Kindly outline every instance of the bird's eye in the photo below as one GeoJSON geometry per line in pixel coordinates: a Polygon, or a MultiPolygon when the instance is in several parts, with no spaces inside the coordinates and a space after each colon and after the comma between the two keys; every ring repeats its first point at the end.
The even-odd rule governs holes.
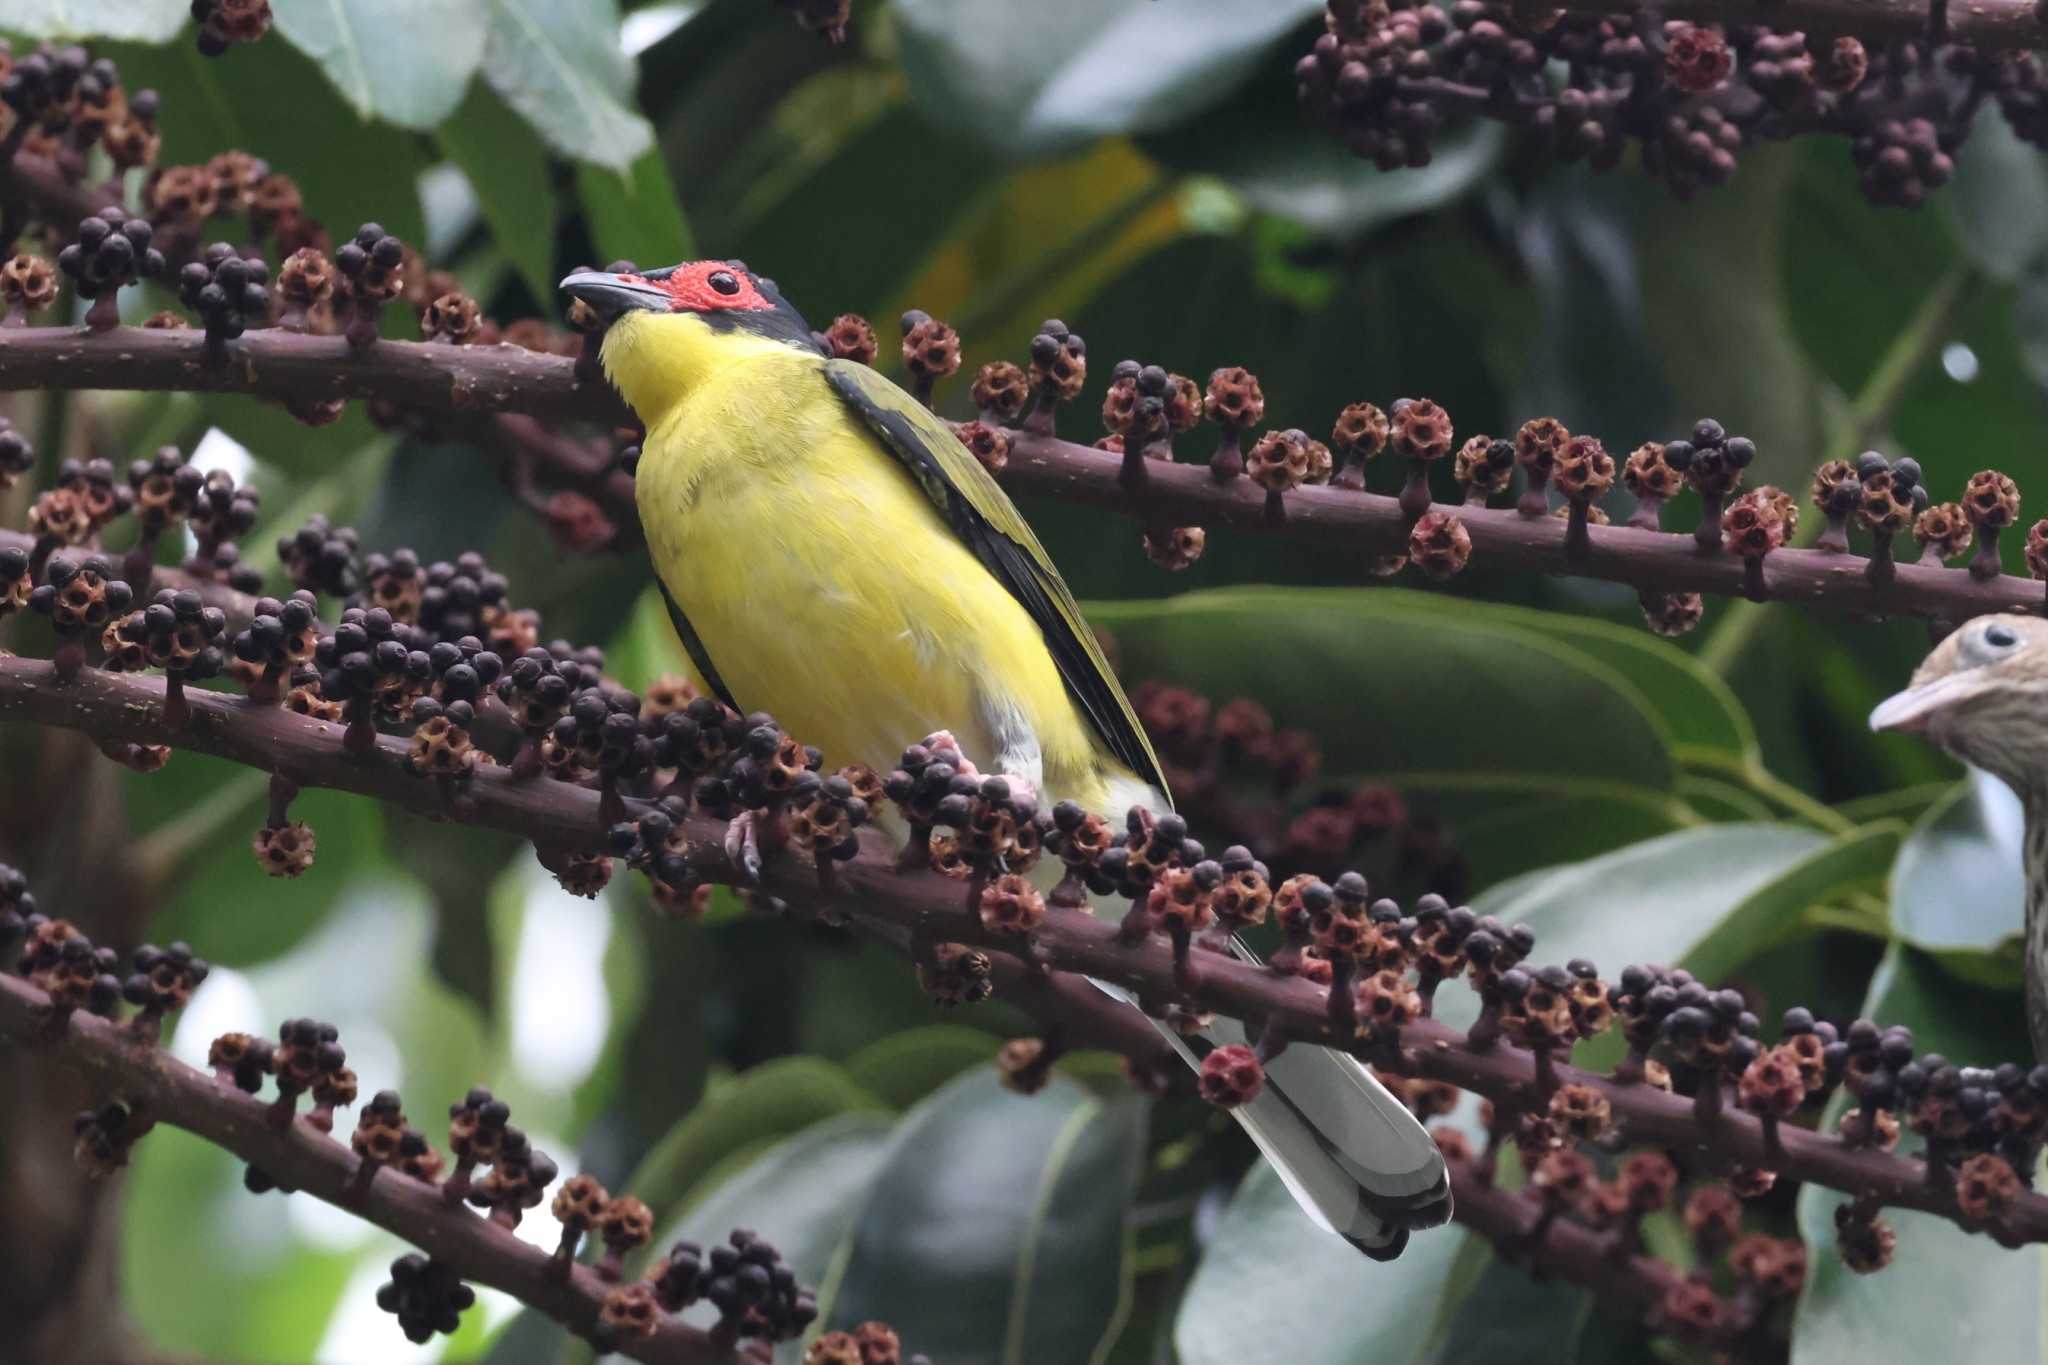
{"type": "Polygon", "coordinates": [[[1994,649],[2008,649],[2018,644],[2019,638],[2016,632],[2009,626],[2002,624],[1991,624],[1983,631],[1982,638],[1985,645],[1994,649]]]}
{"type": "Polygon", "coordinates": [[[731,296],[740,292],[740,284],[733,272],[721,270],[711,273],[706,279],[711,288],[721,294],[731,296]]]}

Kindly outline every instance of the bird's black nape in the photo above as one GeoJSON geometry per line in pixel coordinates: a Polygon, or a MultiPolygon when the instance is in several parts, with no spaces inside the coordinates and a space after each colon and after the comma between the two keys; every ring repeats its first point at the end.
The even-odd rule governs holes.
{"type": "Polygon", "coordinates": [[[701,314],[708,325],[718,330],[744,331],[822,354],[826,353],[826,349],[803,315],[781,295],[774,281],[747,270],[743,262],[729,261],[731,266],[746,273],[760,294],[775,306],[770,309],[736,310],[701,314]]]}

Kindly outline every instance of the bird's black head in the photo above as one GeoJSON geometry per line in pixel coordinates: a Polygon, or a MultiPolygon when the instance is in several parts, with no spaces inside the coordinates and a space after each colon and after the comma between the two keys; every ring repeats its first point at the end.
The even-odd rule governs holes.
{"type": "Polygon", "coordinates": [[[695,314],[712,328],[748,331],[807,349],[818,350],[819,344],[803,316],[779,294],[772,280],[756,275],[738,261],[701,260],[648,271],[579,271],[566,277],[559,286],[573,297],[587,303],[607,325],[631,310],[695,314]]]}

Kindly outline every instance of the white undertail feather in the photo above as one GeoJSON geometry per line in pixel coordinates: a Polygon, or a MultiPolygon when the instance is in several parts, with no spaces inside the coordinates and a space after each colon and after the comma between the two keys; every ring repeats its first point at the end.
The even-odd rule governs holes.
{"type": "MultiPolygon", "coordinates": [[[[1392,1259],[1404,1248],[1410,1229],[1436,1226],[1450,1218],[1448,1171],[1438,1147],[1418,1119],[1355,1056],[1296,1043],[1266,1063],[1266,1083],[1259,1096],[1231,1111],[1310,1218],[1376,1259],[1392,1259]]],[[[1186,1038],[1160,1020],[1149,1020],[1163,1039],[1194,1069],[1212,1048],[1248,1042],[1241,1023],[1220,1016],[1198,1034],[1186,1038]]],[[[1118,823],[1133,804],[1161,813],[1171,808],[1156,789],[1131,776],[1111,782],[1117,803],[1103,813],[1118,823]]],[[[1097,980],[1099,989],[1136,1009],[1132,996],[1120,988],[1097,980]]],[[[1105,898],[1094,903],[1098,915],[1121,915],[1123,909],[1105,898]]],[[[1233,951],[1246,961],[1258,960],[1247,948],[1233,942],[1233,951]]],[[[1050,859],[1040,866],[1056,878],[1050,859]]]]}

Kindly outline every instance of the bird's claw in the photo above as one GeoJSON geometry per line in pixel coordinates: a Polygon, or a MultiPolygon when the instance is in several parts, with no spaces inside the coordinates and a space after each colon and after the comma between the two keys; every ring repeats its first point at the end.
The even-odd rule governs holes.
{"type": "Polygon", "coordinates": [[[750,884],[759,884],[761,880],[762,862],[756,811],[743,811],[728,823],[724,836],[724,851],[730,862],[750,884]]]}

